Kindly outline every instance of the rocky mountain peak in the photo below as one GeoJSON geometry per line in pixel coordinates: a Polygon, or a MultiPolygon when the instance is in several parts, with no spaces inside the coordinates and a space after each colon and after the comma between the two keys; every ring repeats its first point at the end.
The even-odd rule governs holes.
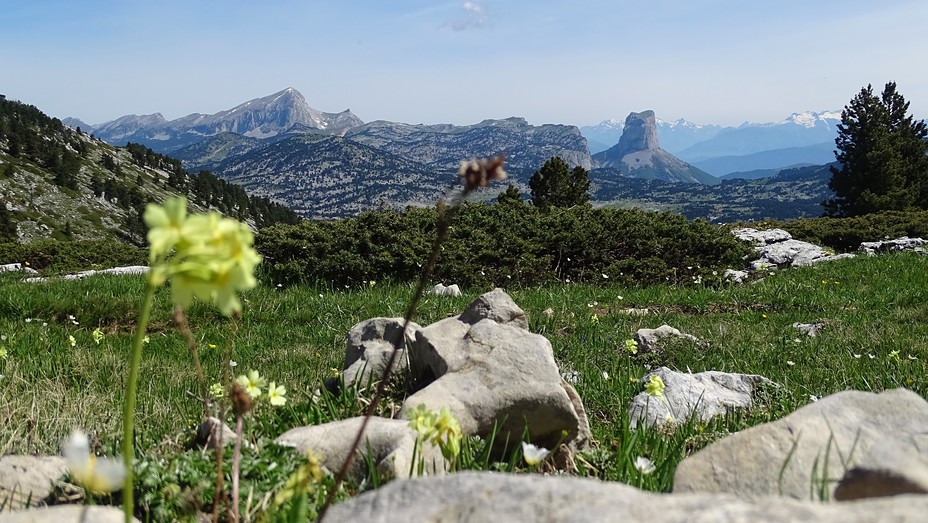
{"type": "Polygon", "coordinates": [[[660,148],[658,140],[656,118],[653,110],[647,110],[639,113],[631,112],[625,120],[624,130],[617,145],[617,153],[621,156],[637,151],[656,150],[660,148]]]}

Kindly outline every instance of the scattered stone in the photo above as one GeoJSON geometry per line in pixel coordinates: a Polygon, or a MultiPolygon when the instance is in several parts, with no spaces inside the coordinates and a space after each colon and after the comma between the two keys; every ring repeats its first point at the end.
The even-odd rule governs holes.
{"type": "Polygon", "coordinates": [[[44,505],[47,498],[52,494],[53,483],[62,478],[68,469],[63,457],[53,456],[7,455],[0,457],[0,507],[4,510],[17,510],[27,506],[44,505]]]}
{"type": "MultiPolygon", "coordinates": [[[[416,450],[417,433],[406,420],[372,417],[365,431],[364,440],[357,451],[348,472],[348,476],[356,481],[363,480],[367,471],[364,454],[368,453],[379,473],[386,478],[408,478],[411,470],[417,472],[420,459],[424,465],[423,473],[432,475],[445,473],[448,465],[438,448],[428,443],[423,444],[421,449],[416,450]]],[[[304,453],[310,451],[320,458],[323,466],[333,473],[341,469],[363,421],[364,417],[356,417],[319,425],[299,427],[289,430],[274,440],[278,444],[295,448],[304,453]]]]}
{"type": "Polygon", "coordinates": [[[791,325],[802,333],[810,337],[817,337],[818,333],[825,327],[825,323],[821,322],[811,323],[804,323],[796,322],[791,325]]]}
{"type": "Polygon", "coordinates": [[[216,449],[220,443],[220,438],[223,447],[235,441],[237,437],[235,432],[218,418],[214,417],[207,417],[199,426],[194,440],[194,444],[201,447],[205,447],[209,449],[216,449]]]}
{"type": "MultiPolygon", "coordinates": [[[[113,506],[67,505],[61,505],[45,508],[36,508],[8,513],[0,514],[0,523],[123,523],[125,515],[122,508],[113,506]]],[[[133,522],[138,522],[138,518],[132,518],[133,522]]]]}
{"type": "Polygon", "coordinates": [[[547,317],[549,318],[553,316],[554,315],[554,311],[552,308],[548,307],[541,313],[543,314],[547,317]]]}
{"type": "MultiPolygon", "coordinates": [[[[394,349],[394,341],[403,334],[404,318],[384,318],[380,317],[362,321],[351,328],[348,334],[345,355],[344,369],[342,373],[345,387],[350,389],[357,384],[365,386],[382,378],[394,349]]],[[[408,370],[407,346],[415,341],[416,332],[422,327],[411,321],[405,333],[401,348],[395,359],[392,372],[398,375],[408,370]]],[[[338,392],[340,380],[336,378],[328,378],[325,383],[326,388],[333,392],[338,392]]]]}
{"type": "Polygon", "coordinates": [[[421,478],[392,482],[378,489],[366,492],[333,507],[326,518],[334,522],[363,521],[373,523],[420,521],[455,523],[482,521],[544,522],[553,523],[607,521],[657,521],[671,523],[761,522],[786,523],[813,521],[819,523],[861,523],[879,521],[919,522],[928,514],[928,496],[901,496],[896,498],[825,504],[769,497],[753,501],[717,494],[660,494],[642,491],[625,484],[572,477],[550,477],[534,474],[517,475],[486,472],[462,472],[438,478],[421,478]]]}
{"type": "Polygon", "coordinates": [[[19,263],[12,263],[10,264],[6,264],[0,265],[0,273],[7,272],[11,272],[18,271],[30,274],[34,274],[38,272],[30,267],[24,265],[19,263]]]}
{"type": "Polygon", "coordinates": [[[437,283],[432,289],[432,293],[439,296],[461,296],[461,292],[459,287],[456,283],[449,286],[446,286],[441,283],[437,283]]]}
{"type": "Polygon", "coordinates": [[[682,333],[677,329],[665,324],[655,329],[642,328],[637,331],[634,338],[638,345],[638,349],[640,353],[652,352],[658,348],[658,342],[662,339],[670,337],[676,337],[696,342],[700,341],[695,336],[682,333]]]}
{"type": "Polygon", "coordinates": [[[921,238],[910,238],[905,236],[896,239],[871,242],[862,242],[858,250],[870,256],[891,251],[914,251],[924,253],[926,252],[923,247],[928,241],[921,238]]]}
{"type": "Polygon", "coordinates": [[[643,316],[649,314],[650,310],[646,308],[628,308],[622,309],[616,311],[621,314],[625,314],[631,316],[643,316]]]}
{"type": "MultiPolygon", "coordinates": [[[[122,275],[140,275],[149,273],[150,266],[126,266],[100,270],[88,270],[62,276],[64,280],[76,280],[99,274],[122,275]]],[[[27,282],[37,282],[46,281],[48,278],[40,277],[34,277],[24,280],[27,282]]]]}
{"type": "MultiPolygon", "coordinates": [[[[895,389],[879,393],[852,391],[840,392],[806,405],[784,418],[741,431],[716,442],[682,461],[675,472],[673,492],[725,492],[748,498],[772,495],[780,495],[798,499],[832,498],[837,480],[846,479],[843,496],[860,496],[859,492],[877,492],[881,490],[859,485],[873,482],[875,472],[864,481],[856,472],[847,478],[845,471],[854,470],[859,464],[872,470],[881,457],[876,448],[891,449],[899,456],[880,465],[881,475],[907,479],[913,483],[920,482],[906,471],[915,461],[911,456],[919,456],[919,464],[928,458],[928,402],[918,394],[904,389],[895,389]]],[[[894,491],[907,492],[902,481],[895,481],[894,491]]]]}
{"type": "Polygon", "coordinates": [[[410,365],[413,381],[422,388],[407,398],[399,417],[421,404],[434,412],[447,407],[459,423],[464,434],[487,436],[496,428],[496,442],[520,442],[526,428],[533,443],[550,449],[562,442],[581,442],[588,427],[584,427],[585,415],[578,411],[565,387],[556,364],[550,342],[543,336],[528,332],[525,314],[503,290],[497,289],[479,297],[460,315],[431,324],[417,332],[416,343],[410,346],[410,365]]]}
{"type": "Polygon", "coordinates": [[[645,392],[641,392],[632,400],[628,411],[631,427],[636,429],[640,422],[647,427],[681,424],[694,415],[705,421],[736,408],[747,408],[752,405],[756,390],[763,385],[778,386],[763,376],[708,371],[693,374],[676,372],[665,367],[661,367],[642,378],[642,384],[647,383],[652,375],[659,376],[665,385],[663,397],[652,396],[645,392]]]}
{"type": "Polygon", "coordinates": [[[731,281],[735,283],[743,283],[747,279],[749,275],[748,271],[735,270],[731,269],[726,269],[724,275],[724,279],[731,281]]]}

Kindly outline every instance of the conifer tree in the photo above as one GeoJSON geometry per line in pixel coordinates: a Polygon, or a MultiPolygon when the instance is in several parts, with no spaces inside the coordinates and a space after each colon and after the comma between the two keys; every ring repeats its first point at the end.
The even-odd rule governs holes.
{"type": "Polygon", "coordinates": [[[831,167],[832,177],[828,185],[835,192],[835,197],[823,203],[828,216],[853,216],[888,210],[904,210],[916,208],[928,208],[928,144],[925,140],[928,130],[924,122],[915,120],[908,113],[909,104],[896,90],[896,83],[889,82],[879,97],[873,93],[871,84],[862,89],[843,110],[836,140],[838,167],[831,167]]]}
{"type": "Polygon", "coordinates": [[[550,206],[561,207],[570,207],[588,202],[590,185],[587,171],[579,166],[571,170],[566,162],[559,157],[555,156],[550,159],[530,177],[529,184],[533,203],[536,207],[545,208],[550,206]]]}

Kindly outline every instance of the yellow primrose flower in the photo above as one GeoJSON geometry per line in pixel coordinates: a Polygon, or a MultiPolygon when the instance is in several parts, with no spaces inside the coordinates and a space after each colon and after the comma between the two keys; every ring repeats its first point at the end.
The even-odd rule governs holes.
{"type": "Polygon", "coordinates": [[[664,396],[665,385],[662,379],[659,375],[654,374],[650,376],[648,381],[645,386],[645,390],[648,395],[660,398],[664,396]]]}
{"type": "Polygon", "coordinates": [[[267,392],[267,396],[271,405],[276,406],[283,406],[286,402],[285,392],[286,394],[286,388],[282,386],[276,386],[276,382],[270,382],[267,392]]]}
{"type": "Polygon", "coordinates": [[[92,337],[95,343],[98,344],[101,342],[104,337],[104,334],[102,330],[98,327],[92,333],[92,337]]]}
{"type": "Polygon", "coordinates": [[[208,343],[208,348],[211,349],[216,349],[217,347],[217,345],[216,344],[208,343]]]}
{"type": "Polygon", "coordinates": [[[209,395],[215,398],[218,399],[224,396],[225,390],[221,383],[214,383],[209,387],[209,395]]]}
{"type": "Polygon", "coordinates": [[[638,342],[633,339],[627,339],[624,343],[624,351],[634,355],[638,353],[638,342]]]}
{"type": "Polygon", "coordinates": [[[181,231],[187,218],[186,207],[187,203],[184,197],[173,197],[165,200],[163,206],[152,204],[147,205],[143,218],[149,229],[147,236],[150,247],[150,260],[153,262],[167,255],[170,251],[181,239],[181,231]]]}
{"type": "Polygon", "coordinates": [[[253,399],[260,397],[262,388],[266,386],[266,380],[255,370],[251,370],[245,375],[240,375],[237,379],[238,383],[243,387],[248,395],[253,399]]]}
{"type": "Polygon", "coordinates": [[[147,334],[143,339],[143,344],[149,344],[150,342],[150,338],[147,334]]]}
{"type": "Polygon", "coordinates": [[[0,360],[5,360],[8,356],[8,352],[6,348],[2,347],[0,347],[0,360]]]}
{"type": "Polygon", "coordinates": [[[73,335],[69,335],[68,337],[68,341],[69,345],[73,347],[76,346],[76,340],[73,335]]]}
{"type": "Polygon", "coordinates": [[[87,489],[93,492],[102,493],[112,492],[121,488],[126,475],[126,471],[122,461],[108,458],[98,458],[90,453],[89,439],[85,433],[75,430],[62,446],[62,453],[68,466],[70,474],[75,480],[87,489]]]}

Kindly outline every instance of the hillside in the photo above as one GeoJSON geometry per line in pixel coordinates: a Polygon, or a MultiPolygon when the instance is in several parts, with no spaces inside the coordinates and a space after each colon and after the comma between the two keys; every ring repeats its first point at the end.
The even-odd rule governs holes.
{"type": "Polygon", "coordinates": [[[177,160],[158,154],[144,146],[132,144],[126,147],[115,147],[79,130],[66,127],[60,120],[48,117],[36,107],[0,97],[0,240],[28,241],[45,238],[70,239],[117,239],[139,244],[144,241],[145,230],[141,215],[147,202],[159,202],[172,195],[185,194],[195,210],[214,209],[242,220],[257,228],[279,222],[294,223],[299,219],[291,210],[266,198],[249,196],[241,187],[219,179],[208,172],[188,173],[177,160]]]}

